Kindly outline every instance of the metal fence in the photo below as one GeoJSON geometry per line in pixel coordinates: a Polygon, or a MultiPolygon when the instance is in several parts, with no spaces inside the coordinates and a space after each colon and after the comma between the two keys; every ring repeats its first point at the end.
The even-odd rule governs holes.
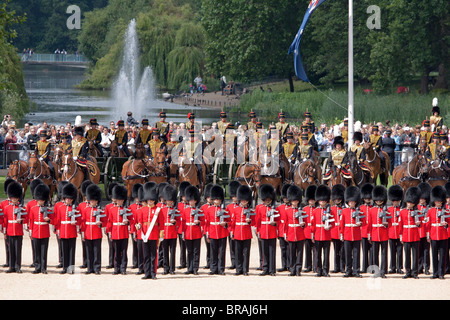
{"type": "Polygon", "coordinates": [[[89,61],[84,55],[70,54],[39,54],[37,53],[33,54],[23,53],[19,53],[20,58],[24,62],[46,62],[50,63],[55,62],[60,62],[83,63],[88,63],[89,61]]]}

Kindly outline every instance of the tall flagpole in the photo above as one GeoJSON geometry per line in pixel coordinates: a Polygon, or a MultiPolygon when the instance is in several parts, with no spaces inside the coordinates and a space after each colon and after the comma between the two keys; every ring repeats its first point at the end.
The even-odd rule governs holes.
{"type": "Polygon", "coordinates": [[[354,84],[353,61],[353,0],[349,0],[349,6],[348,29],[348,149],[352,146],[353,142],[354,128],[354,84]]]}

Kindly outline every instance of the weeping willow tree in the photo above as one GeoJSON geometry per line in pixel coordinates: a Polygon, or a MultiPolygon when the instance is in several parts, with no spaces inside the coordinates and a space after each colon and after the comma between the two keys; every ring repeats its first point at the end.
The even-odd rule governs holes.
{"type": "Polygon", "coordinates": [[[175,41],[175,46],[168,56],[168,71],[171,76],[168,82],[168,86],[171,88],[179,88],[187,84],[192,82],[196,75],[201,73],[203,64],[204,55],[202,50],[205,40],[203,27],[190,23],[186,23],[178,30],[175,41]]]}

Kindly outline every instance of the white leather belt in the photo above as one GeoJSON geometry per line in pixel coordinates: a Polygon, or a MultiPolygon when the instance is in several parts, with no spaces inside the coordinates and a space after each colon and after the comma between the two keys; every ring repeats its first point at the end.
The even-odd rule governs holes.
{"type": "Polygon", "coordinates": [[[34,222],[35,225],[48,225],[48,223],[46,222],[34,222]]]}
{"type": "Polygon", "coordinates": [[[390,225],[394,226],[398,226],[400,224],[398,223],[393,223],[390,225]]]}
{"type": "Polygon", "coordinates": [[[243,226],[250,225],[248,223],[244,222],[236,222],[235,225],[243,226]]]}
{"type": "Polygon", "coordinates": [[[411,228],[416,228],[419,226],[415,225],[405,225],[402,227],[408,229],[411,228]]]}
{"type": "Polygon", "coordinates": [[[356,224],[345,224],[345,227],[358,227],[358,225],[356,224]]]}
{"type": "Polygon", "coordinates": [[[300,227],[300,224],[288,224],[289,227],[300,227]]]}
{"type": "Polygon", "coordinates": [[[377,228],[375,227],[379,227],[380,228],[385,226],[382,224],[372,224],[372,227],[377,228]]]}
{"type": "Polygon", "coordinates": [[[19,223],[19,221],[17,220],[8,220],[8,223],[19,223]]]}
{"type": "Polygon", "coordinates": [[[324,228],[325,226],[325,224],[316,224],[316,227],[319,228],[324,228]]]}
{"type": "Polygon", "coordinates": [[[121,222],[117,222],[112,224],[115,226],[122,226],[127,225],[125,223],[121,222]]]}
{"type": "Polygon", "coordinates": [[[96,222],[85,222],[86,225],[96,225],[96,222]]]}
{"type": "Polygon", "coordinates": [[[71,221],[61,221],[61,224],[71,224],[71,221]]]}
{"type": "Polygon", "coordinates": [[[186,223],[186,226],[195,226],[198,224],[192,223],[186,223]]]}

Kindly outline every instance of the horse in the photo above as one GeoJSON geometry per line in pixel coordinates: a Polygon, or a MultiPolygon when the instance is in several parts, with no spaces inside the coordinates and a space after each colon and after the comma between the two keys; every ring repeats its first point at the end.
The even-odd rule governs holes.
{"type": "Polygon", "coordinates": [[[29,172],[29,167],[27,162],[20,160],[15,160],[11,162],[11,163],[8,170],[7,177],[12,179],[15,180],[21,184],[25,192],[27,188],[30,181],[28,178],[29,172]]]}
{"type": "Polygon", "coordinates": [[[351,186],[352,182],[351,178],[346,178],[343,174],[341,170],[337,166],[333,165],[330,169],[330,173],[328,176],[324,176],[323,180],[325,184],[329,186],[331,189],[334,185],[338,184],[342,184],[346,187],[351,186]]]}
{"type": "MultiPolygon", "coordinates": [[[[28,175],[27,179],[30,181],[36,179],[41,179],[50,189],[50,195],[49,200],[51,204],[53,194],[56,188],[56,182],[58,178],[58,173],[55,169],[55,180],[53,178],[49,166],[42,160],[38,156],[35,151],[29,154],[29,162],[28,164],[29,168],[28,175]]],[[[54,167],[55,168],[55,164],[54,167]]]]}
{"type": "Polygon", "coordinates": [[[101,153],[100,152],[97,148],[94,143],[94,140],[88,140],[88,144],[89,148],[88,154],[94,158],[98,158],[101,157],[101,153]]]}
{"type": "MultiPolygon", "coordinates": [[[[116,140],[112,140],[110,145],[111,153],[110,155],[114,157],[127,157],[126,153],[122,150],[124,149],[119,148],[119,146],[116,140]]],[[[131,155],[131,153],[129,149],[128,146],[125,146],[125,149],[126,147],[131,155]]]]}
{"type": "Polygon", "coordinates": [[[243,185],[247,185],[252,191],[254,202],[256,206],[258,196],[258,189],[261,184],[261,166],[259,162],[258,164],[252,163],[245,163],[239,165],[236,171],[234,179],[239,182],[243,185]]]}
{"type": "Polygon", "coordinates": [[[358,187],[360,187],[366,183],[373,183],[373,180],[370,173],[367,172],[362,169],[358,162],[356,153],[348,150],[347,154],[349,163],[350,174],[351,172],[353,184],[358,187]]]}
{"type": "Polygon", "coordinates": [[[430,162],[430,167],[428,172],[425,176],[425,180],[429,183],[431,187],[438,186],[444,186],[449,180],[449,174],[447,170],[443,168],[444,163],[446,155],[446,151],[445,147],[441,148],[443,146],[437,146],[436,151],[437,155],[436,159],[430,162]]]}
{"type": "Polygon", "coordinates": [[[428,174],[429,168],[429,163],[424,153],[419,152],[408,162],[402,164],[394,168],[392,176],[393,178],[393,185],[400,185],[403,189],[405,191],[410,187],[419,185],[424,179],[423,177],[428,174]]]}
{"type": "Polygon", "coordinates": [[[280,164],[275,161],[277,160],[267,154],[260,158],[261,167],[260,165],[260,171],[255,172],[261,174],[261,184],[270,184],[275,188],[276,194],[281,195],[281,190],[283,183],[281,172],[281,168],[280,164]]]}
{"type": "Polygon", "coordinates": [[[312,159],[308,159],[298,164],[294,168],[294,184],[301,188],[302,190],[306,190],[309,185],[320,185],[322,182],[322,171],[321,167],[316,165],[315,161],[312,159]]]}
{"type": "Polygon", "coordinates": [[[164,151],[160,149],[156,151],[156,154],[152,162],[153,162],[153,168],[154,168],[151,172],[148,178],[149,181],[152,181],[158,184],[164,182],[168,182],[169,178],[167,174],[166,157],[166,155],[164,151]]]}
{"type": "Polygon", "coordinates": [[[143,158],[139,159],[134,159],[126,161],[123,165],[121,175],[127,190],[128,195],[128,199],[131,200],[131,195],[133,186],[138,183],[143,184],[148,181],[148,179],[150,172],[154,171],[154,167],[152,162],[149,159],[143,158]]]}
{"type": "Polygon", "coordinates": [[[379,155],[372,146],[370,142],[364,142],[364,148],[366,155],[366,159],[364,162],[369,169],[370,169],[373,174],[373,181],[375,185],[379,175],[381,184],[387,188],[390,169],[390,165],[389,156],[383,150],[382,152],[385,158],[385,168],[382,172],[381,165],[381,159],[379,155]]]}
{"type": "MultiPolygon", "coordinates": [[[[84,175],[83,170],[79,169],[77,164],[73,158],[72,154],[66,151],[63,156],[63,160],[62,181],[68,181],[73,184],[79,189],[81,185],[84,180],[84,175]]],[[[87,159],[86,165],[89,175],[88,179],[94,183],[98,185],[100,181],[100,171],[97,165],[91,161],[87,159]]]]}
{"type": "Polygon", "coordinates": [[[191,162],[190,159],[183,155],[178,156],[178,179],[179,183],[184,181],[188,181],[191,185],[195,186],[202,192],[205,184],[206,178],[206,167],[203,163],[201,164],[202,170],[202,174],[199,180],[198,174],[198,170],[196,164],[191,162]]]}

